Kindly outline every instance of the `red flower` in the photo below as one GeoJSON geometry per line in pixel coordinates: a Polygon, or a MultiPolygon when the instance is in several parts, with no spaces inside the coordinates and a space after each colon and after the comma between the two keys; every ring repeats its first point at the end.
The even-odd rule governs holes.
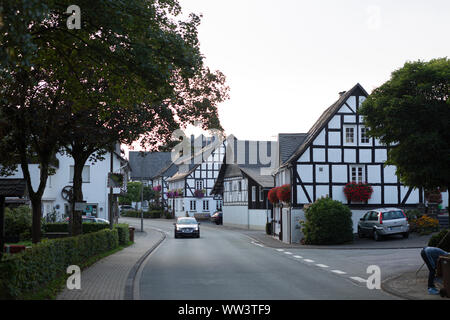
{"type": "Polygon", "coordinates": [[[278,188],[276,187],[274,188],[272,188],[268,193],[268,197],[269,201],[273,204],[277,203],[279,200],[277,196],[277,190],[278,188]]]}
{"type": "Polygon", "coordinates": [[[350,182],[345,185],[344,189],[344,193],[349,201],[360,202],[365,202],[369,199],[370,199],[373,192],[373,189],[370,185],[366,183],[362,183],[350,182]]]}
{"type": "Polygon", "coordinates": [[[276,194],[278,199],[281,201],[285,202],[289,202],[291,198],[291,186],[288,184],[282,186],[277,188],[276,194]]]}

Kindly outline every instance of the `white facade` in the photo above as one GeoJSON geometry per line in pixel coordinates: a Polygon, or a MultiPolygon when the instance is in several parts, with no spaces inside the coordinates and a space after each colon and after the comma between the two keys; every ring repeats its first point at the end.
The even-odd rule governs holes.
{"type": "MultiPolygon", "coordinates": [[[[105,160],[93,163],[88,161],[85,166],[83,173],[83,185],[82,183],[83,199],[87,202],[88,208],[86,213],[101,218],[108,220],[108,199],[109,189],[107,185],[108,174],[110,170],[110,152],[104,156],[105,160]]],[[[60,219],[64,214],[68,214],[69,204],[62,196],[62,191],[64,187],[73,185],[72,179],[73,177],[73,167],[74,163],[73,158],[66,155],[57,154],[57,158],[59,162],[59,166],[54,175],[48,177],[47,184],[42,199],[42,206],[43,216],[56,211],[60,219]]],[[[37,164],[30,164],[29,167],[33,189],[38,190],[40,170],[37,164]]],[[[113,171],[116,173],[123,173],[121,159],[115,154],[113,161],[113,171]]],[[[9,176],[6,178],[23,178],[23,174],[20,166],[13,176],[9,176]]],[[[120,188],[113,188],[113,194],[120,194],[120,188]]]]}

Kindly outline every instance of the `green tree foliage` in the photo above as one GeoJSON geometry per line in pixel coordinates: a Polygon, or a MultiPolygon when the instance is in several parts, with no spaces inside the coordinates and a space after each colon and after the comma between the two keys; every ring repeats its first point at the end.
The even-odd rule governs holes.
{"type": "Polygon", "coordinates": [[[305,238],[305,244],[312,244],[323,245],[330,244],[339,244],[351,241],[353,240],[353,226],[351,210],[345,205],[338,201],[333,200],[329,198],[321,198],[306,209],[305,214],[306,220],[304,223],[303,231],[305,238]]]}
{"type": "Polygon", "coordinates": [[[370,129],[370,135],[379,139],[383,143],[390,146],[387,163],[397,167],[397,174],[404,185],[433,189],[439,187],[448,187],[450,183],[450,105],[449,99],[450,87],[450,61],[446,58],[425,61],[408,62],[400,69],[393,72],[390,80],[374,91],[363,104],[360,113],[365,116],[365,123],[370,129]]]}

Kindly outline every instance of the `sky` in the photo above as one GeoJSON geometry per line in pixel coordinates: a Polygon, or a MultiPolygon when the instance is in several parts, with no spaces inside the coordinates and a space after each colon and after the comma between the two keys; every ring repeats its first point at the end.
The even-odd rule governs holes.
{"type": "MultiPolygon", "coordinates": [[[[185,17],[191,12],[203,15],[199,31],[200,46],[207,66],[214,70],[221,70],[227,76],[227,84],[230,88],[230,99],[219,105],[219,117],[227,135],[233,134],[240,139],[257,140],[276,140],[278,133],[303,133],[308,131],[325,109],[337,100],[339,92],[348,90],[359,82],[369,93],[389,79],[391,72],[402,67],[406,61],[427,60],[448,56],[450,52],[450,0],[369,0],[316,0],[312,1],[290,0],[179,0],[185,17]]],[[[191,128],[188,132],[199,133],[191,128]]]]}

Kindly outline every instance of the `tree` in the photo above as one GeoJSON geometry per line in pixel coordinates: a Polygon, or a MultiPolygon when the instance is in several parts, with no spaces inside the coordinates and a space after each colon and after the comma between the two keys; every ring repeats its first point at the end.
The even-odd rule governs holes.
{"type": "Polygon", "coordinates": [[[364,116],[365,124],[370,128],[369,135],[378,139],[389,147],[387,164],[397,166],[397,173],[402,183],[410,187],[432,189],[438,188],[447,189],[450,185],[450,103],[449,99],[450,87],[450,61],[446,58],[425,61],[408,62],[401,68],[392,73],[391,79],[375,90],[364,102],[359,113],[364,116]]]}

